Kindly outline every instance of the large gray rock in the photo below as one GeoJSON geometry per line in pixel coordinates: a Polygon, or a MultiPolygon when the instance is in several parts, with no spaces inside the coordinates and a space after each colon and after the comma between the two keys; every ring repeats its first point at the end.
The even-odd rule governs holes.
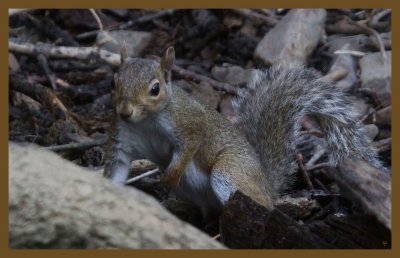
{"type": "Polygon", "coordinates": [[[269,31],[259,43],[256,48],[254,55],[255,58],[261,60],[267,65],[278,62],[288,62],[297,61],[302,63],[306,63],[306,60],[313,51],[320,39],[323,33],[326,16],[326,11],[323,9],[294,9],[289,11],[275,27],[269,31]]]}
{"type": "Polygon", "coordinates": [[[98,174],[83,169],[61,158],[55,154],[32,146],[23,147],[10,143],[9,149],[9,248],[149,248],[153,249],[164,248],[223,248],[223,246],[195,228],[188,224],[179,220],[165,209],[152,197],[132,188],[116,186],[111,183],[98,174]]]}
{"type": "Polygon", "coordinates": [[[381,104],[385,107],[391,105],[391,51],[386,51],[387,59],[386,63],[383,62],[381,52],[371,53],[366,55],[360,60],[361,78],[362,87],[370,91],[377,97],[381,104]]]}

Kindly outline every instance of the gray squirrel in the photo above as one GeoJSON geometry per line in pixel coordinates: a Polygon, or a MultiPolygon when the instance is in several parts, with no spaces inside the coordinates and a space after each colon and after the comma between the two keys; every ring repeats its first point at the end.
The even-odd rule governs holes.
{"type": "Polygon", "coordinates": [[[233,105],[238,116],[238,126],[243,129],[244,135],[222,115],[215,110],[209,109],[191,98],[183,90],[171,84],[171,70],[175,60],[175,49],[171,46],[164,53],[160,61],[128,57],[124,48],[121,52],[121,65],[115,77],[115,89],[116,113],[106,154],[104,176],[116,183],[124,184],[127,179],[131,160],[148,159],[156,163],[163,172],[161,181],[175,190],[177,196],[198,206],[205,217],[218,213],[234,192],[238,190],[266,208],[272,209],[281,189],[286,188],[291,174],[297,170],[293,153],[300,127],[300,120],[303,115],[313,116],[319,123],[326,139],[332,166],[336,166],[341,159],[348,156],[360,157],[378,168],[384,168],[370,142],[360,129],[360,126],[349,112],[349,103],[343,93],[334,88],[331,84],[320,79],[316,72],[303,66],[293,64],[273,66],[265,71],[258,70],[249,86],[249,92],[242,91],[233,105]]]}

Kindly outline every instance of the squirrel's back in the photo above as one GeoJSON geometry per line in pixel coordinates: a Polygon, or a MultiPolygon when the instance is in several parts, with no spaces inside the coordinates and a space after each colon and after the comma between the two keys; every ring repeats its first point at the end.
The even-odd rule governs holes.
{"type": "Polygon", "coordinates": [[[350,104],[344,93],[334,87],[332,83],[320,79],[316,71],[297,64],[274,65],[270,69],[263,71],[259,70],[250,83],[247,91],[242,91],[234,105],[238,118],[238,125],[244,132],[248,140],[258,152],[266,177],[272,184],[277,191],[285,189],[290,181],[290,175],[296,171],[296,165],[294,155],[294,150],[300,135],[301,120],[304,115],[314,117],[319,124],[326,140],[330,164],[334,166],[345,157],[350,156],[360,157],[376,167],[385,170],[370,142],[369,138],[360,130],[361,125],[352,114],[350,104]]]}

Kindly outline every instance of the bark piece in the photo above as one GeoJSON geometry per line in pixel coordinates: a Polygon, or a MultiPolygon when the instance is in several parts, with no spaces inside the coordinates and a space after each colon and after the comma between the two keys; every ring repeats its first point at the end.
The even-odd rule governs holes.
{"type": "Polygon", "coordinates": [[[323,33],[326,16],[326,10],[322,9],[293,9],[286,15],[282,19],[274,28],[270,30],[258,44],[254,53],[254,57],[261,60],[267,65],[278,62],[297,61],[305,64],[308,57],[313,51],[320,39],[323,33]]]}
{"type": "Polygon", "coordinates": [[[364,207],[371,213],[375,215],[379,221],[385,225],[389,229],[391,229],[391,176],[388,174],[371,166],[362,160],[356,159],[347,159],[339,165],[337,169],[332,168],[330,175],[339,185],[346,195],[364,207]]]}
{"type": "Polygon", "coordinates": [[[355,214],[347,215],[339,213],[335,214],[330,214],[325,220],[313,220],[310,222],[298,222],[286,214],[280,211],[278,207],[271,211],[259,205],[243,194],[236,192],[228,201],[220,219],[220,231],[222,242],[231,248],[241,248],[291,249],[330,248],[391,248],[391,235],[390,230],[380,223],[373,215],[363,214],[355,214]]]}
{"type": "Polygon", "coordinates": [[[311,234],[305,225],[301,225],[287,215],[276,209],[270,211],[254,202],[248,197],[237,191],[229,200],[224,209],[220,221],[220,229],[222,242],[230,248],[269,248],[283,248],[287,249],[292,248],[316,248],[327,247],[311,234]]]}
{"type": "Polygon", "coordinates": [[[372,121],[379,126],[391,126],[391,105],[380,110],[373,114],[372,115],[372,121]]]}
{"type": "Polygon", "coordinates": [[[382,60],[382,56],[380,52],[373,53],[365,55],[360,61],[361,77],[362,88],[367,89],[378,99],[381,105],[385,107],[391,105],[391,51],[386,51],[387,60],[385,64],[382,60]]]}

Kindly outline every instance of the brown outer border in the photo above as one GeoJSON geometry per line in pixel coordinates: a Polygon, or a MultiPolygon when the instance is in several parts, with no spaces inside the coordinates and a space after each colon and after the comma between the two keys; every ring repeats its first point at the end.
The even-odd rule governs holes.
{"type": "MultiPolygon", "coordinates": [[[[322,2],[311,0],[302,1],[290,0],[280,0],[276,2],[265,2],[254,0],[239,1],[233,0],[227,2],[208,0],[199,2],[178,0],[163,1],[159,0],[147,0],[142,2],[115,0],[111,2],[98,0],[94,1],[62,1],[40,0],[33,1],[27,0],[0,0],[0,23],[2,36],[0,42],[1,55],[0,62],[1,79],[0,89],[1,93],[0,110],[1,120],[3,124],[1,132],[1,145],[0,152],[2,172],[0,176],[1,192],[0,235],[0,257],[55,257],[69,257],[73,255],[77,257],[86,257],[90,255],[95,255],[99,257],[109,257],[115,255],[122,257],[143,256],[153,257],[161,255],[165,256],[182,257],[189,255],[194,256],[215,255],[221,257],[233,256],[240,257],[244,255],[252,255],[260,257],[274,255],[285,257],[293,255],[297,257],[335,257],[339,255],[343,257],[352,257],[358,255],[365,257],[374,257],[378,255],[382,257],[398,257],[400,240],[399,233],[399,206],[393,206],[392,243],[392,250],[280,250],[259,250],[195,251],[185,250],[181,251],[175,250],[166,251],[144,250],[34,250],[9,250],[8,245],[8,210],[7,206],[8,200],[8,179],[6,171],[8,171],[8,86],[8,62],[7,58],[8,42],[8,8],[121,8],[125,7],[136,8],[161,8],[165,7],[184,8],[237,8],[244,7],[315,8],[392,8],[393,46],[399,46],[400,5],[398,0],[382,0],[378,1],[370,0],[331,0],[322,2]]],[[[399,154],[399,139],[397,133],[399,129],[399,116],[392,116],[392,137],[393,141],[392,154],[393,158],[399,154]]],[[[393,96],[394,100],[399,97],[399,73],[393,72],[393,96]]],[[[392,159],[393,165],[393,184],[398,185],[399,177],[398,172],[400,159],[392,159]]],[[[392,59],[393,71],[400,67],[400,59],[397,47],[392,50],[392,59]]],[[[399,204],[400,187],[393,187],[393,198],[392,203],[399,204]]],[[[393,101],[393,114],[398,112],[398,103],[393,101]]]]}

